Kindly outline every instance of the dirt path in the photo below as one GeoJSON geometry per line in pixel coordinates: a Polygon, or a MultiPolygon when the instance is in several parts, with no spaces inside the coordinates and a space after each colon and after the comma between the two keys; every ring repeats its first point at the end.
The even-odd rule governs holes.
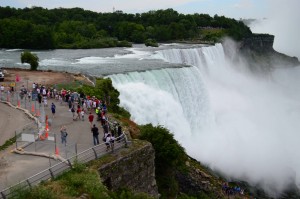
{"type": "Polygon", "coordinates": [[[77,80],[85,83],[90,84],[90,83],[87,78],[79,74],[73,74],[65,72],[42,71],[32,71],[21,69],[4,68],[3,71],[5,75],[5,77],[4,82],[0,83],[8,86],[16,81],[16,77],[18,76],[20,80],[17,84],[17,88],[23,85],[29,88],[30,89],[32,88],[32,84],[35,83],[42,84],[46,86],[51,86],[55,84],[62,83],[62,84],[71,83],[75,82],[77,80]]]}
{"type": "MultiPolygon", "coordinates": [[[[52,160],[51,162],[47,158],[17,155],[9,152],[16,146],[11,146],[4,151],[0,151],[0,190],[21,180],[32,175],[41,170],[49,167],[49,163],[55,163],[56,161],[52,160]]],[[[3,69],[5,76],[5,81],[0,83],[0,85],[4,85],[8,90],[11,83],[15,83],[16,76],[20,76],[20,82],[17,83],[17,89],[22,85],[31,89],[33,82],[47,86],[51,86],[60,83],[71,83],[76,80],[87,83],[90,83],[84,76],[61,72],[37,71],[33,71],[18,69],[3,69]]],[[[59,133],[59,130],[62,125],[66,125],[69,132],[68,141],[74,152],[74,146],[70,144],[78,143],[78,150],[82,150],[93,146],[92,139],[92,135],[90,132],[90,124],[86,121],[73,121],[72,118],[71,112],[68,111],[66,104],[60,105],[54,100],[49,100],[49,103],[53,102],[57,103],[57,113],[55,118],[51,118],[52,124],[50,132],[55,133],[59,133]]],[[[25,114],[21,111],[0,102],[0,146],[14,135],[15,130],[33,121],[25,114]]],[[[50,146],[42,143],[37,143],[37,149],[42,151],[46,150],[50,153],[54,153],[53,147],[49,150],[50,146]]],[[[59,145],[61,148],[61,156],[66,154],[67,149],[59,145]]],[[[45,111],[47,115],[51,115],[51,111],[48,106],[45,111]]]]}
{"type": "Polygon", "coordinates": [[[11,107],[6,104],[0,102],[0,146],[4,144],[6,141],[7,140],[11,138],[15,135],[15,130],[19,129],[20,128],[33,121],[26,116],[22,111],[15,109],[11,107]]]}

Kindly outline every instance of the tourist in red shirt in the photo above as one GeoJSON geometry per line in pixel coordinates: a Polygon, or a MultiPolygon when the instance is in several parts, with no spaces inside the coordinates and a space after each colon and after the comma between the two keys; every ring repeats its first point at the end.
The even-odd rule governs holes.
{"type": "Polygon", "coordinates": [[[88,117],[91,127],[92,127],[93,119],[94,119],[94,115],[90,112],[89,116],[88,117]]]}

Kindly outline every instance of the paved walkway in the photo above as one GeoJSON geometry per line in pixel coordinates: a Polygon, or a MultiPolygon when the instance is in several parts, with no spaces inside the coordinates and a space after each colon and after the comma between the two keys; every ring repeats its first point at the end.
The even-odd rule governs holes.
{"type": "MultiPolygon", "coordinates": [[[[72,114],[69,110],[66,104],[62,105],[57,101],[53,100],[48,100],[48,107],[45,107],[45,114],[49,116],[49,127],[51,136],[57,133],[57,144],[59,151],[59,155],[65,158],[72,156],[76,153],[75,145],[77,142],[77,151],[78,153],[93,146],[93,139],[90,129],[90,124],[87,119],[88,115],[85,115],[85,121],[73,121],[72,114]],[[62,125],[66,126],[68,134],[67,141],[67,146],[61,145],[60,134],[60,129],[62,125]],[[56,113],[53,119],[50,107],[52,102],[54,102],[56,106],[56,113]]],[[[0,191],[7,187],[15,184],[22,180],[23,180],[52,165],[59,162],[59,160],[36,156],[28,155],[21,155],[9,152],[16,147],[14,145],[0,153],[0,191]]],[[[24,149],[26,151],[49,154],[50,155],[55,154],[55,146],[53,141],[38,141],[33,143],[24,149]]],[[[95,119],[94,122],[99,129],[99,133],[100,143],[103,132],[99,122],[95,122],[95,119]]],[[[0,118],[4,117],[0,112],[0,118]]],[[[9,105],[1,104],[2,105],[8,106],[9,105]]]]}

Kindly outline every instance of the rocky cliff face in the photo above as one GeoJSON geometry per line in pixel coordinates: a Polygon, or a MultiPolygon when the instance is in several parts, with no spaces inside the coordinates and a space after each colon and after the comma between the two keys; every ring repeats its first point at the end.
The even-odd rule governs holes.
{"type": "Polygon", "coordinates": [[[254,34],[250,37],[248,37],[243,40],[241,44],[241,49],[249,49],[258,52],[267,52],[274,51],[273,47],[274,39],[275,38],[273,35],[263,34],[254,34]]]}
{"type": "Polygon", "coordinates": [[[246,38],[240,43],[239,50],[241,54],[245,59],[252,70],[269,71],[277,67],[296,66],[300,65],[299,60],[295,57],[291,57],[284,54],[278,52],[273,49],[274,37],[273,35],[263,34],[254,34],[250,37],[246,38]]]}
{"type": "Polygon", "coordinates": [[[118,159],[103,165],[98,169],[100,175],[103,182],[110,190],[114,191],[120,188],[126,188],[130,189],[135,192],[143,192],[158,198],[158,189],[156,184],[155,175],[155,165],[154,161],[155,157],[155,152],[151,144],[147,142],[146,144],[139,148],[119,157],[118,159]]]}

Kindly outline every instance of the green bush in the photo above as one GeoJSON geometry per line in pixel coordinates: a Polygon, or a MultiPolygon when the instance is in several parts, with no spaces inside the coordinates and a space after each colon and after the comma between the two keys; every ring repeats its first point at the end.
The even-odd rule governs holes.
{"type": "Polygon", "coordinates": [[[119,41],[117,45],[117,47],[132,47],[132,43],[125,40],[121,41],[119,41]]]}
{"type": "Polygon", "coordinates": [[[38,64],[39,66],[38,60],[39,62],[39,59],[36,54],[33,54],[29,51],[25,51],[21,53],[21,63],[26,63],[30,64],[30,70],[37,70],[38,64]]]}
{"type": "Polygon", "coordinates": [[[148,48],[148,46],[157,47],[159,46],[156,40],[154,39],[147,39],[145,42],[145,44],[148,48]]]}
{"type": "Polygon", "coordinates": [[[154,199],[154,198],[145,193],[135,193],[130,190],[126,189],[121,189],[116,192],[110,192],[110,194],[108,195],[110,195],[112,199],[154,199]]]}
{"type": "Polygon", "coordinates": [[[95,87],[86,85],[84,85],[76,90],[80,93],[82,93],[81,92],[88,96],[94,96],[98,98],[106,101],[108,105],[108,111],[112,113],[116,113],[121,115],[126,118],[129,118],[130,116],[129,112],[119,106],[120,102],[119,97],[119,92],[113,87],[112,82],[110,78],[98,78],[96,81],[95,87]]]}
{"type": "Polygon", "coordinates": [[[183,165],[181,164],[184,164],[186,158],[186,154],[184,148],[175,140],[173,135],[165,128],[161,126],[153,127],[152,124],[146,124],[148,125],[144,125],[140,126],[141,134],[139,139],[146,140],[150,142],[151,142],[155,150],[155,157],[156,155],[155,161],[156,167],[158,171],[161,171],[165,169],[175,167],[179,167],[183,165]]]}
{"type": "Polygon", "coordinates": [[[140,126],[140,139],[145,140],[151,142],[155,150],[155,166],[156,178],[158,186],[159,193],[163,196],[160,198],[174,198],[177,194],[179,190],[178,183],[175,178],[175,171],[183,168],[185,164],[184,164],[187,158],[184,148],[180,146],[178,142],[174,138],[172,134],[165,128],[161,126],[154,127],[150,124],[140,126]]]}

